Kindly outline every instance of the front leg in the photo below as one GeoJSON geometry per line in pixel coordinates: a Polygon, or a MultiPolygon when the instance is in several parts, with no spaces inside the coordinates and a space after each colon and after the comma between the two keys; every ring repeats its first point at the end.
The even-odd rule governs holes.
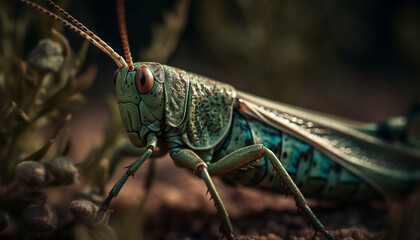
{"type": "Polygon", "coordinates": [[[203,179],[209,191],[214,202],[218,212],[222,219],[222,229],[225,236],[229,239],[235,239],[232,226],[227,212],[222,200],[219,195],[212,181],[207,169],[207,164],[195,153],[192,150],[186,149],[180,151],[172,156],[176,163],[185,167],[191,170],[196,174],[202,179],[203,179]]]}
{"type": "Polygon", "coordinates": [[[144,153],[134,162],[129,166],[128,165],[126,173],[119,179],[119,180],[114,186],[109,193],[108,196],[103,202],[99,210],[100,211],[106,211],[112,199],[116,197],[123,186],[129,177],[129,176],[133,176],[134,178],[134,174],[138,169],[145,161],[148,157],[150,157],[156,147],[157,143],[157,138],[155,134],[150,134],[147,138],[147,144],[144,153]]]}

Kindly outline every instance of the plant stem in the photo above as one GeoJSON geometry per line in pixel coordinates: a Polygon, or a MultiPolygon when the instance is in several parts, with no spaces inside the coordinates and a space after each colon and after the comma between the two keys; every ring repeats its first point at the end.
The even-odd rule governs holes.
{"type": "Polygon", "coordinates": [[[45,72],[41,72],[43,73],[40,73],[40,76],[36,85],[33,93],[25,109],[25,112],[30,113],[35,102],[38,96],[43,83],[45,79],[47,74],[45,72]]]}

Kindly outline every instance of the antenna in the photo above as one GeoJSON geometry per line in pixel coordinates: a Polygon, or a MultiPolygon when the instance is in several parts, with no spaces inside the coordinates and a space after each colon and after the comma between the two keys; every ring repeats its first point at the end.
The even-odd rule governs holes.
{"type": "Polygon", "coordinates": [[[48,10],[34,3],[27,0],[19,0],[23,3],[34,8],[39,11],[47,15],[60,22],[70,29],[78,34],[93,44],[110,57],[111,57],[120,69],[128,66],[123,58],[118,54],[108,45],[96,35],[64,10],[58,6],[53,2],[51,0],[47,0],[47,2],[64,15],[68,19],[73,22],[77,26],[75,26],[66,20],[62,18],[48,10]]]}
{"type": "Polygon", "coordinates": [[[125,58],[127,62],[129,70],[133,72],[134,68],[133,63],[130,51],[129,43],[127,34],[126,23],[124,0],[116,0],[117,10],[118,24],[120,32],[120,35],[123,46],[125,58]]]}

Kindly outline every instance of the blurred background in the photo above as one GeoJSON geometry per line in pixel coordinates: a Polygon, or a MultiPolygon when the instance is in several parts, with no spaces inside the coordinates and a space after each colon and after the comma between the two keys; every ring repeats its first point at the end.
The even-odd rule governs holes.
{"type": "MultiPolygon", "coordinates": [[[[126,0],[128,34],[133,58],[139,61],[158,61],[231,84],[236,88],[259,96],[360,121],[380,121],[392,116],[407,114],[420,95],[420,1],[340,1],[324,0],[315,2],[299,1],[214,0],[210,1],[134,1],[126,0]],[[163,44],[165,36],[169,36],[169,43],[163,44]],[[176,29],[175,33],[168,34],[169,29],[176,29]]],[[[154,201],[148,203],[147,217],[140,219],[155,230],[145,238],[189,238],[192,232],[195,239],[217,238],[218,221],[211,206],[204,197],[206,190],[198,179],[185,171],[175,168],[167,157],[157,163],[157,182],[150,196],[154,201]],[[178,222],[179,216],[186,219],[184,224],[178,222]]],[[[274,232],[281,227],[275,224],[281,223],[285,226],[293,226],[288,235],[280,234],[274,236],[307,236],[312,237],[313,233],[299,216],[295,218],[294,202],[284,197],[241,188],[231,188],[215,180],[239,234],[259,236],[253,226],[247,225],[259,218],[264,232],[274,232]],[[274,216],[273,212],[287,213],[274,216]]],[[[87,103],[71,110],[72,147],[69,154],[79,163],[89,150],[104,141],[103,130],[111,114],[105,100],[109,95],[114,96],[112,77],[116,67],[113,61],[94,46],[90,45],[83,69],[92,64],[98,65],[98,74],[92,87],[86,91],[87,103]]],[[[93,31],[119,53],[123,54],[117,27],[115,1],[99,1],[65,0],[56,2],[93,31]]],[[[354,239],[377,239],[385,224],[383,207],[365,211],[350,207],[332,210],[328,207],[325,215],[321,210],[320,219],[331,229],[346,229],[354,239]]],[[[51,26],[63,31],[73,49],[80,49],[83,43],[81,37],[39,13],[12,0],[1,0],[9,14],[17,18],[30,18],[27,35],[19,55],[25,59],[41,38],[51,37],[51,26]]],[[[139,200],[143,193],[139,186],[143,181],[147,167],[142,167],[133,182],[129,181],[114,202],[115,213],[111,222],[118,236],[136,239],[137,233],[130,232],[130,226],[136,226],[139,200]]],[[[61,192],[49,191],[49,201],[55,206],[63,202],[61,192]]],[[[122,167],[129,164],[130,160],[119,165],[117,172],[107,186],[108,191],[123,172],[122,167]]],[[[397,211],[398,218],[404,218],[403,211],[397,211]]],[[[70,195],[64,200],[67,204],[72,199],[70,195]]],[[[76,191],[71,187],[67,192],[76,191]]]]}
{"type": "MultiPolygon", "coordinates": [[[[416,1],[339,1],[325,0],[314,3],[305,1],[216,1],[192,1],[189,10],[185,27],[174,52],[169,56],[167,64],[232,84],[238,89],[276,100],[342,116],[365,121],[377,121],[391,116],[405,113],[410,105],[420,97],[420,3],[416,1]]],[[[127,1],[127,27],[133,58],[140,61],[153,60],[153,55],[146,58],[140,54],[152,44],[153,29],[162,22],[165,11],[172,11],[176,1],[127,1]]],[[[74,16],[100,36],[118,52],[123,53],[117,29],[114,2],[72,0],[63,4],[74,16]]],[[[96,99],[113,92],[111,80],[116,65],[100,51],[91,45],[86,63],[95,62],[99,67],[98,79],[89,91],[89,97],[96,99]]],[[[82,44],[83,39],[66,29],[65,34],[69,39],[71,46],[76,49],[82,44]]],[[[24,11],[34,16],[34,30],[44,17],[25,7],[24,11]]],[[[34,46],[33,38],[27,38],[27,50],[34,46]]]]}

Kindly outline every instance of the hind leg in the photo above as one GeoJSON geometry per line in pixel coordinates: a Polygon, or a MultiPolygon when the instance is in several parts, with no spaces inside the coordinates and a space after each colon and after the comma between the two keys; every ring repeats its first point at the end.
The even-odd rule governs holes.
{"type": "Polygon", "coordinates": [[[304,197],[278,158],[272,151],[261,144],[257,144],[240,149],[230,154],[216,162],[208,165],[208,170],[211,175],[221,175],[237,169],[251,162],[264,157],[268,158],[283,181],[294,197],[297,205],[305,214],[316,230],[320,232],[329,239],[337,239],[332,234],[328,232],[309,207],[304,197]]]}
{"type": "MultiPolygon", "coordinates": [[[[197,173],[199,170],[204,168],[211,175],[222,175],[235,170],[251,162],[264,157],[268,158],[283,181],[294,197],[297,205],[305,214],[316,230],[320,232],[329,239],[337,239],[330,233],[329,233],[318,219],[307,204],[304,197],[296,185],[279,160],[272,151],[261,144],[257,144],[242,148],[231,153],[218,161],[214,163],[206,164],[191,150],[182,150],[173,157],[180,164],[192,170],[197,173]]],[[[221,212],[223,217],[222,218],[223,225],[226,230],[231,233],[232,230],[226,209],[220,207],[219,212],[221,212]]],[[[223,206],[221,200],[220,198],[220,205],[223,206]]],[[[220,197],[216,196],[218,200],[220,197]]]]}

